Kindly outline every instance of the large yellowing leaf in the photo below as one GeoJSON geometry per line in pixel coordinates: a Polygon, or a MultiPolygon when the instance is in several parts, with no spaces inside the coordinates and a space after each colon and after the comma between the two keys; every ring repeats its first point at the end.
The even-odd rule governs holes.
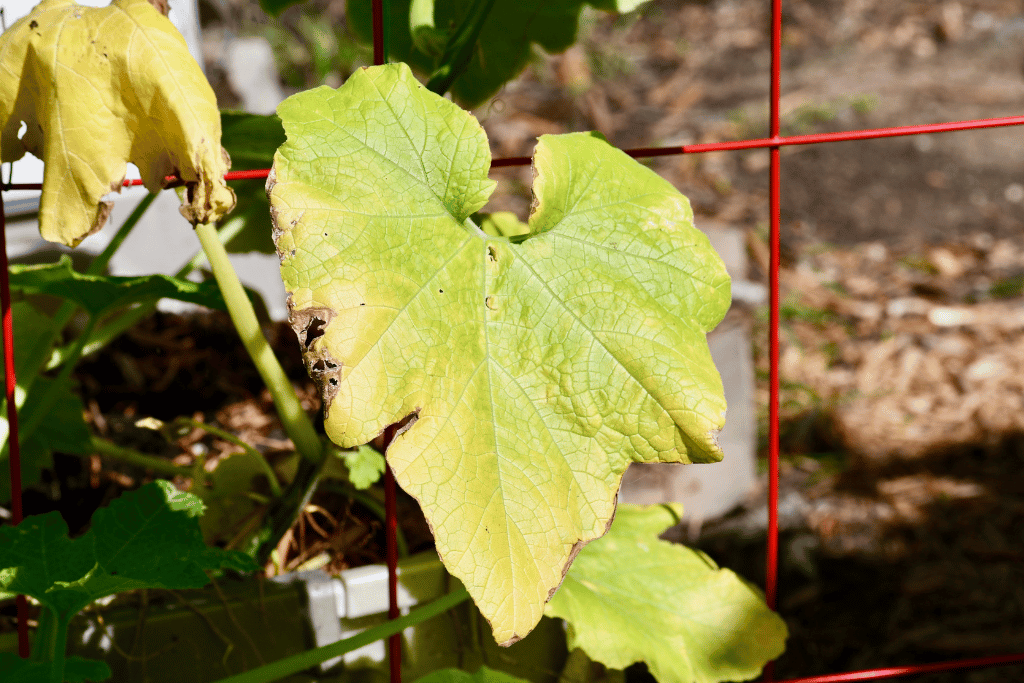
{"type": "Polygon", "coordinates": [[[408,416],[413,418],[393,440],[386,455],[402,488],[418,499],[434,531],[438,551],[448,570],[464,582],[501,643],[513,642],[533,629],[571,560],[583,545],[607,531],[621,477],[630,461],[711,462],[722,457],[714,436],[724,422],[725,401],[704,336],[725,314],[729,301],[729,277],[705,236],[693,227],[689,203],[668,182],[591,134],[542,137],[535,155],[537,204],[525,236],[508,227],[485,233],[469,217],[486,203],[495,183],[487,179],[490,157],[486,136],[474,117],[420,86],[404,64],[360,70],[339,90],[322,87],[293,96],[278,108],[288,139],[276,155],[268,186],[283,277],[290,294],[291,315],[311,372],[324,386],[327,434],[343,448],[365,443],[408,416]]]}
{"type": "Polygon", "coordinates": [[[547,615],[566,619],[569,649],[582,648],[591,659],[620,670],[642,660],[660,683],[711,683],[752,679],[759,675],[765,664],[782,654],[787,633],[785,622],[765,604],[763,595],[731,571],[719,568],[701,552],[658,539],[658,535],[678,522],[682,506],[674,505],[643,507],[622,504],[607,535],[582,550],[565,577],[565,581],[546,608],[547,615]]]}
{"type": "Polygon", "coordinates": [[[0,161],[17,161],[27,150],[45,162],[39,220],[43,238],[73,246],[106,223],[111,206],[100,199],[112,190],[120,191],[129,160],[139,167],[145,186],[152,192],[162,189],[166,175],[176,174],[188,184],[187,201],[180,210],[193,224],[214,221],[231,210],[235,196],[222,179],[231,162],[220,146],[220,120],[213,91],[174,25],[145,0],[116,0],[104,8],[86,8],[69,0],[45,0],[0,36],[0,161]],[[19,140],[18,133],[23,121],[27,128],[19,140]]]}

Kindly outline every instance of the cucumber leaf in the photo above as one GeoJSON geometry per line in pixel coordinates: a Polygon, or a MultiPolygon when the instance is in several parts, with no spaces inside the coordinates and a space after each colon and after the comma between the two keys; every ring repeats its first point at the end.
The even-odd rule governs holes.
{"type": "MultiPolygon", "coordinates": [[[[585,4],[609,11],[625,12],[635,9],[642,1],[630,0],[496,0],[484,24],[471,62],[451,88],[452,95],[462,106],[475,107],[497,93],[504,84],[518,75],[528,64],[535,44],[550,53],[561,53],[575,42],[580,11],[585,4]]],[[[430,76],[438,65],[435,60],[445,42],[443,36],[457,28],[477,0],[450,0],[443,2],[428,0],[390,0],[390,56],[392,60],[407,62],[420,72],[430,76]]],[[[372,42],[372,0],[347,0],[347,15],[350,27],[356,35],[366,42],[372,42]]]]}
{"type": "Polygon", "coordinates": [[[660,683],[717,683],[721,681],[749,680],[759,675],[764,665],[782,654],[788,631],[783,620],[765,604],[763,595],[732,572],[718,567],[701,552],[657,539],[660,533],[679,522],[682,508],[676,504],[647,507],[620,505],[608,534],[583,549],[568,572],[563,583],[546,608],[546,615],[566,620],[569,649],[582,648],[591,659],[620,670],[642,660],[660,683]]]}
{"type": "Polygon", "coordinates": [[[464,582],[501,644],[511,644],[532,630],[579,548],[604,534],[611,520],[622,475],[630,462],[713,462],[722,458],[715,436],[724,423],[725,400],[705,338],[729,306],[729,281],[723,263],[693,222],[689,203],[670,183],[589,133],[542,137],[536,151],[536,205],[521,243],[485,234],[468,218],[485,204],[495,184],[487,178],[490,158],[485,132],[471,115],[419,85],[405,64],[361,69],[339,90],[322,87],[292,96],[277,109],[289,138],[276,155],[267,185],[292,322],[305,352],[306,366],[323,387],[327,434],[342,448],[368,443],[390,426],[403,423],[385,455],[400,485],[418,500],[434,531],[437,550],[449,571],[464,582]]]}
{"type": "Polygon", "coordinates": [[[28,517],[16,527],[0,527],[0,591],[29,595],[51,609],[62,619],[67,619],[96,599],[131,589],[146,588],[186,589],[203,587],[210,580],[204,571],[222,568],[249,571],[258,569],[252,559],[240,553],[207,547],[203,542],[196,517],[202,513],[202,502],[192,494],[180,492],[170,482],[159,480],[134,491],[125,493],[94,514],[90,530],[74,540],[68,538],[68,528],[58,511],[28,517]]]}
{"type": "Polygon", "coordinates": [[[231,164],[220,145],[220,123],[215,96],[177,28],[146,0],[115,0],[105,8],[84,7],[70,0],[45,0],[0,35],[0,158],[4,162],[16,161],[29,151],[46,163],[38,220],[43,238],[73,246],[106,223],[112,204],[100,200],[107,193],[120,190],[129,160],[139,168],[146,188],[155,193],[164,187],[166,175],[176,174],[186,183],[188,199],[180,210],[193,224],[214,221],[232,209],[235,197],[222,178],[231,164]],[[27,130],[19,139],[19,129],[24,121],[27,130]]]}
{"type": "Polygon", "coordinates": [[[162,275],[126,277],[91,275],[74,271],[69,255],[64,254],[57,263],[38,265],[16,265],[10,267],[10,286],[12,291],[33,295],[42,294],[56,296],[73,302],[93,316],[110,310],[136,303],[154,302],[162,298],[171,298],[225,311],[223,298],[214,282],[195,283],[185,279],[162,275]]]}

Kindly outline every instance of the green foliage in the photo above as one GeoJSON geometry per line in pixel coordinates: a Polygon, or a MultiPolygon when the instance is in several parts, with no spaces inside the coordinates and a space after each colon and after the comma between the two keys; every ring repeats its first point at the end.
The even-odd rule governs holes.
{"type": "MultiPolygon", "coordinates": [[[[221,111],[222,138],[221,143],[232,159],[232,170],[249,170],[269,168],[273,161],[274,152],[286,140],[280,119],[275,115],[258,115],[239,112],[221,111]]],[[[235,210],[221,223],[238,222],[243,223],[235,235],[224,246],[229,252],[238,253],[252,252],[275,253],[272,237],[267,196],[264,179],[236,180],[233,186],[237,199],[235,210]]]]}
{"type": "MultiPolygon", "coordinates": [[[[54,321],[26,301],[12,303],[15,350],[15,370],[18,381],[16,397],[23,424],[38,410],[46,409],[43,419],[48,428],[35,430],[29,438],[21,440],[22,485],[32,485],[40,480],[41,471],[52,464],[51,453],[55,451],[77,454],[85,453],[89,448],[90,436],[83,418],[84,407],[81,401],[71,390],[70,382],[46,378],[37,378],[36,374],[51,352],[54,321]],[[57,391],[57,400],[47,408],[26,400],[31,386],[33,397],[49,393],[54,382],[61,382],[62,389],[57,391]]],[[[5,407],[0,413],[0,447],[4,448],[0,463],[3,469],[7,469],[6,444],[10,432],[5,407]]],[[[11,495],[9,478],[0,476],[0,500],[7,501],[11,495]]]]}
{"type": "Polygon", "coordinates": [[[491,669],[482,665],[479,670],[473,674],[457,669],[445,669],[435,671],[418,679],[415,683],[528,683],[524,680],[503,672],[491,669]]]}
{"type": "Polygon", "coordinates": [[[228,568],[243,572],[257,569],[250,558],[242,554],[209,548],[203,543],[196,517],[202,513],[203,506],[200,500],[191,494],[178,491],[170,482],[157,481],[132,492],[126,493],[95,513],[90,530],[76,539],[69,539],[67,526],[57,511],[28,517],[16,527],[0,527],[0,590],[9,593],[23,593],[34,598],[63,618],[68,618],[98,598],[137,588],[199,588],[208,582],[207,570],[228,568]]]}
{"type": "MultiPolygon", "coordinates": [[[[23,659],[14,653],[0,652],[0,670],[4,675],[4,683],[51,683],[54,663],[47,661],[43,662],[23,659]]],[[[83,683],[88,680],[97,683],[111,678],[112,673],[108,665],[104,662],[77,657],[71,657],[64,661],[63,680],[67,683],[83,683]]]]}
{"type": "Polygon", "coordinates": [[[57,262],[52,264],[23,266],[15,265],[10,267],[10,281],[11,291],[31,295],[45,294],[58,297],[72,302],[94,316],[114,309],[133,304],[154,302],[162,298],[170,298],[222,310],[226,307],[223,298],[215,283],[195,283],[184,279],[163,275],[154,275],[131,277],[120,277],[83,274],[74,270],[69,256],[65,255],[57,262]]]}
{"type": "MultiPolygon", "coordinates": [[[[467,107],[477,106],[498,92],[504,84],[518,75],[526,67],[535,45],[551,53],[563,52],[575,42],[580,11],[586,3],[607,11],[627,12],[639,6],[645,0],[593,0],[588,3],[583,0],[495,0],[471,48],[469,62],[459,66],[451,91],[457,101],[467,107]]],[[[426,0],[390,0],[390,58],[407,63],[420,72],[429,75],[438,73],[459,59],[451,39],[463,25],[464,18],[487,0],[452,0],[445,2],[426,0]]],[[[347,15],[350,27],[363,41],[372,42],[371,0],[347,0],[347,15]]]]}
{"type": "Polygon", "coordinates": [[[386,463],[383,455],[373,448],[365,445],[352,450],[340,451],[335,455],[343,461],[348,473],[348,479],[355,488],[363,491],[381,479],[386,467],[386,463]]]}
{"type": "Polygon", "coordinates": [[[294,96],[278,107],[289,139],[278,152],[268,184],[284,278],[292,302],[292,322],[306,350],[307,365],[325,389],[327,434],[343,448],[365,443],[411,414],[417,418],[391,444],[386,455],[402,488],[418,499],[435,533],[437,550],[451,573],[464,582],[501,642],[514,641],[532,630],[579,544],[602,536],[612,515],[620,478],[630,461],[709,462],[722,458],[715,436],[725,420],[721,383],[704,338],[729,308],[729,278],[707,238],[693,227],[689,203],[669,183],[589,133],[542,137],[535,156],[537,202],[526,237],[517,243],[482,232],[468,217],[483,206],[492,190],[486,135],[472,116],[420,86],[403,64],[358,71],[340,90],[321,88],[294,96]]]}
{"type": "Polygon", "coordinates": [[[681,505],[649,506],[620,505],[609,533],[582,549],[560,588],[546,608],[546,614],[567,620],[569,648],[581,647],[591,659],[620,670],[642,660],[660,683],[717,683],[721,681],[748,680],[758,676],[764,664],[782,654],[787,631],[784,621],[766,606],[763,595],[729,570],[719,568],[703,553],[657,539],[660,533],[679,522],[681,505]]]}

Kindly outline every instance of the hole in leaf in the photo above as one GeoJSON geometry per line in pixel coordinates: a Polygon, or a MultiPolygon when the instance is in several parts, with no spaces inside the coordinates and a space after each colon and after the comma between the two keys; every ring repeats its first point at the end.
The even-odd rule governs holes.
{"type": "Polygon", "coordinates": [[[313,315],[308,322],[304,331],[305,335],[304,340],[304,345],[306,349],[309,349],[312,343],[324,333],[325,321],[313,315]]]}
{"type": "Polygon", "coordinates": [[[495,262],[496,260],[496,253],[495,249],[491,246],[488,246],[488,257],[490,261],[495,262]]]}
{"type": "Polygon", "coordinates": [[[444,293],[444,290],[442,289],[437,290],[440,292],[438,293],[444,293]]]}
{"type": "Polygon", "coordinates": [[[337,379],[332,377],[333,378],[329,378],[329,384],[333,386],[337,386],[338,385],[338,381],[337,379]]]}

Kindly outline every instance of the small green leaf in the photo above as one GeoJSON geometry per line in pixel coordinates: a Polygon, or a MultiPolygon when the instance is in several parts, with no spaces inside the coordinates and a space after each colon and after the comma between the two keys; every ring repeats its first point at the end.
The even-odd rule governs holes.
{"type": "Polygon", "coordinates": [[[582,549],[545,611],[548,616],[566,619],[569,649],[581,647],[591,659],[620,670],[642,660],[660,683],[717,683],[721,681],[750,680],[758,675],[765,664],[782,654],[788,629],[782,619],[765,605],[763,595],[729,570],[719,568],[703,553],[657,539],[661,532],[678,522],[682,507],[665,505],[646,508],[620,504],[609,533],[582,549]]]}
{"type": "MultiPolygon", "coordinates": [[[[483,27],[471,62],[450,90],[458,102],[467,107],[475,107],[497,93],[504,84],[518,75],[528,63],[535,44],[549,53],[561,53],[575,42],[580,11],[586,3],[605,10],[628,11],[642,4],[643,0],[540,0],[497,0],[483,27]]],[[[448,0],[444,2],[431,2],[423,0],[390,0],[390,57],[395,61],[407,62],[420,72],[429,75],[433,72],[439,47],[444,47],[443,36],[459,25],[476,0],[448,0]]],[[[347,0],[347,16],[350,27],[363,41],[372,42],[371,0],[347,0]]]]}
{"type": "Polygon", "coordinates": [[[202,503],[193,495],[181,492],[168,482],[159,480],[134,491],[125,493],[94,514],[90,531],[78,538],[69,540],[67,526],[58,512],[28,517],[16,527],[0,527],[0,591],[29,594],[64,618],[71,616],[96,599],[127,590],[142,588],[184,589],[202,587],[209,581],[205,571],[224,567],[246,572],[257,568],[250,558],[240,553],[209,548],[203,543],[196,517],[202,513],[202,503]]]}
{"type": "Polygon", "coordinates": [[[122,277],[91,275],[79,273],[74,270],[69,256],[65,255],[57,262],[52,264],[26,266],[16,265],[10,267],[10,285],[12,291],[28,294],[46,294],[72,301],[92,315],[97,315],[106,311],[136,303],[152,302],[162,298],[171,298],[225,311],[223,299],[214,282],[197,283],[164,275],[154,275],[134,277],[122,277]]]}
{"type": "Polygon", "coordinates": [[[579,547],[607,530],[622,475],[630,462],[712,462],[722,457],[715,435],[725,422],[722,384],[707,347],[706,333],[720,321],[729,306],[729,276],[706,236],[693,227],[690,204],[671,184],[593,135],[544,136],[535,152],[536,207],[521,243],[487,235],[466,218],[484,206],[495,184],[487,178],[490,158],[486,135],[472,116],[418,84],[405,64],[361,69],[340,89],[319,88],[290,97],[279,108],[289,140],[279,149],[267,184],[293,324],[306,352],[307,366],[324,390],[327,434],[342,448],[368,443],[389,426],[410,419],[388,448],[387,458],[400,485],[418,500],[434,530],[437,550],[450,572],[464,582],[500,642],[514,642],[532,629],[579,547]]]}
{"type": "Polygon", "coordinates": [[[482,666],[477,672],[472,674],[460,669],[451,668],[434,671],[416,680],[415,683],[529,683],[523,679],[511,675],[504,672],[491,669],[486,666],[482,666]]]}
{"type": "Polygon", "coordinates": [[[338,455],[344,459],[345,465],[349,472],[349,480],[356,489],[364,490],[368,488],[379,480],[385,471],[386,463],[383,455],[373,448],[368,446],[360,446],[356,450],[343,452],[338,455]]]}

